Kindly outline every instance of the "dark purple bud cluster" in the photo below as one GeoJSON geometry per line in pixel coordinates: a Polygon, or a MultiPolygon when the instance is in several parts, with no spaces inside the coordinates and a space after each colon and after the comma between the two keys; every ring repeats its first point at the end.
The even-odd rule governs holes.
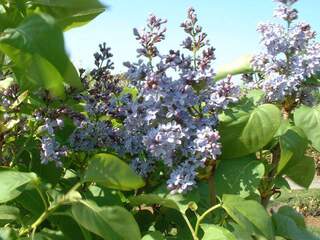
{"type": "Polygon", "coordinates": [[[168,21],[158,18],[152,14],[151,13],[147,21],[147,28],[145,28],[141,31],[140,31],[135,28],[134,28],[133,32],[136,38],[139,42],[141,46],[141,48],[137,49],[138,57],[143,56],[147,57],[148,58],[152,58],[158,56],[159,53],[157,48],[155,45],[165,39],[165,36],[166,28],[163,28],[163,24],[164,24],[168,21]]]}
{"type": "Polygon", "coordinates": [[[181,26],[184,30],[189,36],[183,41],[182,46],[190,51],[195,52],[199,50],[201,48],[209,44],[209,42],[205,39],[207,38],[207,34],[203,32],[202,31],[202,27],[198,25],[197,24],[198,20],[194,8],[190,7],[188,11],[187,18],[181,25],[181,26]]]}

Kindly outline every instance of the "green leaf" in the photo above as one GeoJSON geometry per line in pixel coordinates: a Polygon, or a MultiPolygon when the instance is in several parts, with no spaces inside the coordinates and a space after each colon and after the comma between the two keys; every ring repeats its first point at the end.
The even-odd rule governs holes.
{"type": "Polygon", "coordinates": [[[278,211],[277,213],[289,217],[295,222],[298,227],[302,228],[306,228],[306,226],[303,215],[299,213],[291,207],[287,206],[282,206],[278,211]]]}
{"type": "Polygon", "coordinates": [[[253,239],[250,232],[247,230],[251,228],[250,227],[248,228],[241,227],[240,225],[234,222],[230,222],[232,223],[229,223],[232,229],[232,232],[234,236],[235,236],[237,240],[253,240],[253,239]]]}
{"type": "Polygon", "coordinates": [[[41,7],[42,12],[46,12],[55,18],[60,26],[65,30],[68,30],[72,28],[81,26],[86,24],[105,11],[106,7],[97,0],[67,0],[69,1],[61,0],[30,0],[34,4],[41,7]]]}
{"type": "Polygon", "coordinates": [[[283,172],[286,176],[287,176],[297,184],[305,188],[308,188],[312,182],[314,178],[316,171],[314,159],[312,157],[304,156],[298,162],[293,165],[288,166],[283,172]]]}
{"type": "Polygon", "coordinates": [[[250,55],[245,55],[230,64],[225,65],[219,68],[218,67],[218,71],[214,79],[216,80],[220,80],[226,77],[230,74],[231,75],[235,75],[249,73],[253,72],[250,62],[252,58],[252,56],[250,55]]]}
{"type": "Polygon", "coordinates": [[[36,174],[32,173],[21,172],[5,169],[7,168],[0,168],[0,203],[4,203],[9,201],[19,196],[23,190],[22,188],[27,184],[34,181],[34,182],[38,180],[36,174]]]}
{"type": "Polygon", "coordinates": [[[43,202],[38,192],[35,188],[32,188],[28,186],[26,188],[15,200],[16,201],[25,209],[29,211],[34,217],[35,218],[39,217],[45,210],[45,207],[43,202]]]}
{"type": "Polygon", "coordinates": [[[0,240],[17,240],[19,239],[17,235],[14,231],[14,230],[8,227],[3,227],[5,228],[0,228],[0,240]]]}
{"type": "Polygon", "coordinates": [[[265,209],[258,202],[251,200],[245,200],[238,196],[234,195],[224,195],[222,199],[223,207],[233,220],[239,224],[240,226],[249,231],[253,234],[260,234],[264,235],[267,239],[271,240],[274,239],[273,227],[271,219],[265,209]],[[249,225],[250,229],[247,229],[249,225]]]}
{"type": "Polygon", "coordinates": [[[125,191],[135,190],[144,186],[144,182],[142,178],[135,173],[127,164],[117,157],[113,155],[109,154],[95,154],[89,161],[88,167],[84,175],[83,182],[95,182],[109,188],[122,190],[125,191]]]}
{"type": "Polygon", "coordinates": [[[281,151],[281,155],[279,163],[277,167],[277,172],[281,174],[281,171],[285,171],[285,168],[296,164],[300,161],[304,159],[304,153],[308,145],[308,141],[303,131],[299,128],[295,126],[288,128],[287,130],[279,139],[281,151]]]}
{"type": "Polygon", "coordinates": [[[284,215],[279,213],[276,213],[272,215],[272,220],[274,224],[275,228],[275,233],[280,236],[286,238],[284,239],[297,240],[307,239],[310,240],[314,240],[318,239],[318,238],[314,236],[305,229],[304,228],[300,228],[293,219],[289,216],[284,215]]]}
{"type": "Polygon", "coordinates": [[[164,236],[160,233],[162,232],[156,231],[154,232],[150,232],[143,236],[142,240],[165,240],[164,236]]]}
{"type": "Polygon", "coordinates": [[[159,188],[155,190],[152,194],[143,194],[135,196],[129,198],[130,204],[137,206],[144,204],[149,205],[153,205],[155,204],[180,211],[181,213],[185,213],[185,211],[189,208],[190,204],[194,203],[198,203],[200,200],[200,195],[197,189],[195,189],[184,194],[170,194],[166,187],[167,186],[160,186],[159,188]]]}
{"type": "MultiPolygon", "coordinates": [[[[54,214],[49,217],[49,221],[59,228],[60,231],[63,232],[64,236],[68,239],[73,240],[73,239],[80,240],[85,240],[84,236],[83,235],[82,230],[79,225],[73,218],[73,216],[70,209],[68,209],[64,211],[60,211],[55,214],[54,214]]],[[[87,230],[82,229],[85,231],[87,230]]]]}
{"type": "Polygon", "coordinates": [[[204,236],[203,236],[202,240],[236,240],[235,236],[228,230],[227,229],[216,225],[210,224],[201,224],[201,227],[204,232],[204,236]]]}
{"type": "MultiPolygon", "coordinates": [[[[16,77],[18,82],[22,89],[38,90],[39,88],[43,88],[49,91],[53,96],[62,98],[65,97],[64,93],[63,78],[54,66],[44,58],[40,56],[40,55],[36,53],[32,55],[25,53],[21,53],[20,57],[24,59],[22,64],[25,64],[25,68],[22,67],[22,65],[18,65],[13,68],[13,71],[16,77]]],[[[6,50],[13,49],[3,45],[2,44],[2,48],[0,44],[0,48],[6,50]]]]}
{"type": "Polygon", "coordinates": [[[259,199],[259,193],[258,189],[260,182],[263,177],[265,172],[265,168],[263,163],[255,158],[255,156],[249,156],[238,159],[234,159],[222,160],[218,165],[215,176],[215,180],[217,193],[220,197],[224,194],[232,194],[239,195],[243,198],[252,198],[259,199]]]}
{"type": "Polygon", "coordinates": [[[52,186],[55,186],[59,181],[63,173],[63,168],[57,167],[55,163],[53,162],[49,162],[46,164],[41,163],[40,154],[39,149],[33,147],[38,145],[36,145],[37,143],[35,142],[31,142],[30,147],[28,146],[26,147],[29,151],[31,159],[30,165],[30,171],[35,172],[42,182],[52,184],[52,186]]]}
{"type": "Polygon", "coordinates": [[[18,208],[11,206],[4,205],[0,205],[0,225],[2,226],[9,223],[17,220],[18,219],[19,219],[20,210],[18,208]]]}
{"type": "Polygon", "coordinates": [[[83,193],[86,199],[94,201],[97,205],[102,206],[107,205],[109,206],[122,205],[123,203],[121,199],[121,197],[118,191],[119,190],[115,190],[99,186],[89,186],[87,189],[87,191],[83,193]]]}
{"type": "Polygon", "coordinates": [[[6,30],[0,37],[0,50],[9,56],[15,63],[13,70],[17,78],[20,85],[26,89],[30,87],[36,88],[39,87],[44,87],[55,92],[52,93],[58,96],[63,96],[63,82],[67,83],[76,88],[81,88],[82,86],[78,73],[65,52],[63,34],[59,27],[55,22],[53,18],[47,15],[42,14],[40,15],[32,15],[26,18],[18,27],[6,30]],[[36,76],[37,72],[40,76],[36,76]]]}
{"type": "Polygon", "coordinates": [[[249,106],[241,106],[240,109],[235,108],[227,110],[227,111],[219,116],[220,123],[219,130],[221,136],[222,150],[222,158],[236,158],[250,154],[255,152],[267,145],[273,137],[280,125],[281,117],[280,110],[275,105],[269,104],[265,104],[253,109],[249,106]]]}
{"type": "Polygon", "coordinates": [[[127,210],[123,208],[118,206],[108,207],[99,207],[92,202],[88,201],[80,201],[72,206],[72,213],[76,221],[82,226],[88,230],[100,236],[104,239],[109,240],[141,240],[140,230],[133,216],[127,210]]]}
{"type": "Polygon", "coordinates": [[[307,106],[302,106],[295,111],[294,114],[294,119],[295,125],[301,128],[307,136],[310,141],[311,141],[313,146],[319,151],[320,151],[320,105],[312,108],[307,106]]]}

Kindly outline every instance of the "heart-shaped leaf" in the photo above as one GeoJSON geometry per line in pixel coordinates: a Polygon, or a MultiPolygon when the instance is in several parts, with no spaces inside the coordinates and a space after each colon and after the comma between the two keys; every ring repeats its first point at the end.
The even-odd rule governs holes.
{"type": "Polygon", "coordinates": [[[219,130],[221,136],[222,150],[222,158],[236,158],[250,154],[255,152],[267,145],[273,137],[280,125],[281,119],[280,110],[274,105],[268,103],[252,109],[252,106],[242,106],[228,110],[219,116],[220,123],[219,130]]]}
{"type": "Polygon", "coordinates": [[[126,191],[134,190],[143,187],[145,183],[142,178],[138,175],[123,161],[117,157],[113,155],[109,154],[95,154],[89,161],[88,167],[84,174],[83,182],[95,182],[109,188],[121,190],[126,191]]]}

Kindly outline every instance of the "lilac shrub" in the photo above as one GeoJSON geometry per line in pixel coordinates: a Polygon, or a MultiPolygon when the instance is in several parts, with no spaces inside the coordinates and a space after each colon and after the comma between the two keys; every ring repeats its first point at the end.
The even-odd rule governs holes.
{"type": "Polygon", "coordinates": [[[297,0],[274,0],[279,4],[274,13],[274,17],[285,21],[285,25],[274,23],[263,23],[259,25],[257,30],[261,35],[261,43],[265,51],[254,56],[252,63],[254,70],[261,73],[263,80],[258,85],[267,93],[267,101],[272,102],[278,102],[283,103],[289,98],[295,98],[297,99],[306,98],[305,83],[311,76],[320,71],[320,43],[316,42],[316,34],[307,23],[296,23],[298,16],[298,11],[292,7],[297,0]]]}
{"type": "Polygon", "coordinates": [[[172,193],[184,193],[193,188],[196,184],[197,171],[217,159],[221,152],[220,136],[217,130],[218,123],[218,113],[230,104],[237,102],[240,92],[239,88],[230,78],[217,82],[213,81],[215,74],[212,64],[215,59],[214,48],[210,46],[207,36],[198,24],[197,16],[194,9],[190,7],[187,18],[181,25],[187,36],[181,45],[186,54],[178,50],[170,50],[168,54],[161,54],[158,49],[158,44],[164,40],[166,30],[164,26],[167,21],[150,14],[146,28],[140,30],[134,29],[133,33],[140,46],[137,51],[139,60],[135,63],[124,63],[128,70],[125,76],[128,82],[124,84],[120,76],[112,73],[113,69],[112,54],[105,44],[99,45],[99,52],[94,54],[95,62],[95,67],[90,73],[80,70],[82,82],[85,90],[81,94],[76,96],[76,100],[84,104],[84,112],[78,113],[66,108],[64,113],[73,119],[75,128],[69,139],[69,146],[61,146],[55,139],[55,130],[59,127],[58,120],[43,118],[43,133],[41,137],[41,159],[43,163],[54,161],[57,165],[61,165],[61,158],[66,154],[67,150],[92,154],[101,150],[115,153],[131,161],[132,168],[146,179],[157,170],[165,168],[164,175],[167,179],[167,186],[172,193]],[[136,93],[125,93],[129,89],[136,93]]]}

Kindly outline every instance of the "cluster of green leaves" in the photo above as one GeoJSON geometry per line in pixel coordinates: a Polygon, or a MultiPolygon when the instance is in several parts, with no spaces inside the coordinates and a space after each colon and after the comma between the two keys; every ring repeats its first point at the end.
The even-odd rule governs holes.
{"type": "MultiPolygon", "coordinates": [[[[237,104],[226,110],[219,117],[220,123],[219,128],[223,153],[212,169],[208,166],[209,178],[207,173],[199,174],[198,188],[186,194],[170,194],[163,183],[154,179],[146,181],[136,174],[126,162],[113,155],[106,152],[90,154],[71,154],[62,168],[58,168],[51,162],[46,165],[41,165],[37,140],[32,132],[22,136],[15,136],[10,139],[10,143],[13,161],[0,167],[0,239],[11,240],[25,239],[46,240],[64,239],[94,240],[98,239],[117,240],[146,240],[177,239],[230,240],[317,239],[307,231],[303,217],[288,206],[280,208],[277,212],[269,213],[266,209],[269,200],[283,186],[288,187],[287,178],[306,188],[311,184],[315,171],[314,161],[305,154],[307,148],[311,146],[320,152],[320,106],[311,107],[300,105],[287,115],[281,115],[282,105],[268,104],[261,104],[264,93],[258,90],[249,91],[237,104]]],[[[9,0],[1,0],[0,5],[0,49],[1,69],[5,79],[0,82],[0,87],[5,88],[14,81],[19,84],[20,94],[10,108],[18,117],[31,113],[40,106],[51,104],[50,108],[56,108],[66,105],[79,106],[66,97],[66,91],[70,89],[80,91],[82,86],[78,73],[65,52],[63,36],[63,31],[85,24],[104,11],[105,7],[95,0],[9,0]],[[54,101],[44,103],[38,95],[44,89],[54,101]]],[[[227,75],[253,72],[247,62],[250,57],[244,57],[245,64],[235,63],[221,70],[216,76],[216,80],[222,79],[227,75]]],[[[13,129],[20,119],[0,123],[0,145],[3,150],[2,134],[13,129]]],[[[72,129],[68,124],[56,135],[62,142],[66,141],[72,129]]],[[[37,130],[37,124],[31,121],[26,124],[32,129],[37,130]]],[[[1,120],[5,113],[1,110],[1,120]]]]}
{"type": "Polygon", "coordinates": [[[29,1],[21,0],[3,0],[0,6],[0,29],[1,33],[0,38],[0,56],[2,68],[9,68],[13,73],[20,87],[25,90],[33,90],[40,87],[49,91],[55,96],[64,97],[64,85],[67,84],[75,88],[81,88],[81,83],[76,69],[67,56],[64,45],[63,31],[85,24],[94,18],[105,10],[104,6],[96,0],[70,0],[66,1],[62,0],[33,0],[29,1]]]}

